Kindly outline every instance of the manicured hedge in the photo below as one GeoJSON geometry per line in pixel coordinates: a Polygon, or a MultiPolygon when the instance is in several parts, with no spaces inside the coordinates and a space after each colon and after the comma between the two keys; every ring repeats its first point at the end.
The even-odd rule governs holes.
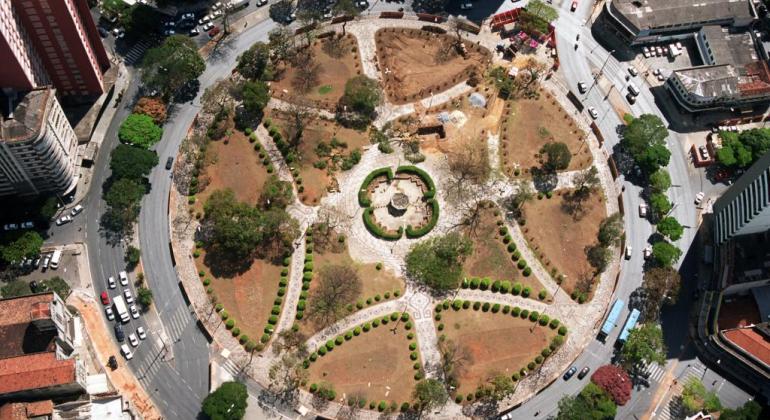
{"type": "Polygon", "coordinates": [[[368,206],[363,213],[363,218],[364,224],[369,232],[376,237],[383,239],[388,240],[394,241],[400,239],[403,233],[403,228],[399,226],[399,230],[395,233],[391,233],[387,232],[378,226],[373,219],[373,213],[374,209],[368,206]]]}
{"type": "Polygon", "coordinates": [[[421,228],[417,229],[413,229],[411,225],[407,225],[406,234],[408,238],[418,238],[425,235],[429,232],[434,228],[438,221],[439,215],[439,206],[438,201],[434,199],[427,200],[432,207],[431,218],[429,222],[421,228]]]}
{"type": "Polygon", "coordinates": [[[393,179],[393,173],[390,167],[384,167],[375,170],[368,174],[364,180],[359,191],[358,196],[359,205],[362,207],[369,207],[371,204],[371,200],[369,196],[368,198],[367,192],[369,185],[372,181],[375,178],[382,175],[386,175],[389,181],[393,179]]]}

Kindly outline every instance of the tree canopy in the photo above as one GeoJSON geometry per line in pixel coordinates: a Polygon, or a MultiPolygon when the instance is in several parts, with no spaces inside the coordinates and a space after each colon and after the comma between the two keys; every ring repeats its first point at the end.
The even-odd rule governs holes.
{"type": "Polygon", "coordinates": [[[657,265],[664,267],[671,267],[678,261],[682,254],[682,251],[674,245],[664,240],[653,243],[652,249],[652,256],[657,265]]]}
{"type": "Polygon", "coordinates": [[[682,405],[687,415],[692,415],[702,411],[709,413],[719,411],[722,406],[717,394],[713,391],[707,391],[703,383],[696,377],[690,377],[685,383],[682,392],[682,405]]]}
{"type": "Polygon", "coordinates": [[[238,57],[237,64],[237,68],[238,72],[248,79],[255,80],[262,80],[266,69],[268,68],[270,61],[270,46],[262,42],[255,42],[249,49],[245,51],[238,57]]]}
{"type": "Polygon", "coordinates": [[[620,145],[626,150],[636,163],[645,173],[650,174],[654,172],[659,168],[667,165],[670,158],[670,152],[667,148],[666,139],[668,135],[668,131],[659,117],[651,114],[644,114],[633,120],[625,129],[620,145]]]}
{"type": "Polygon", "coordinates": [[[292,185],[290,182],[280,180],[277,176],[273,174],[265,181],[259,201],[262,208],[266,209],[273,208],[285,209],[288,205],[292,203],[294,199],[292,185]]]}
{"type": "Polygon", "coordinates": [[[600,224],[597,236],[599,243],[606,247],[617,245],[623,233],[623,222],[622,215],[617,212],[605,218],[600,224]]]}
{"type": "Polygon", "coordinates": [[[129,144],[147,149],[156,143],[161,139],[163,132],[162,128],[156,125],[151,116],[141,114],[130,114],[121,125],[119,129],[118,136],[121,142],[129,144]]]}
{"type": "Polygon", "coordinates": [[[671,211],[672,206],[667,196],[663,193],[655,193],[650,196],[649,202],[656,218],[660,218],[664,217],[667,213],[671,211]]]}
{"type": "Polygon", "coordinates": [[[142,64],[142,80],[148,88],[158,90],[167,101],[172,98],[186,85],[200,76],[205,69],[206,65],[199,53],[198,48],[194,41],[185,35],[172,35],[164,40],[161,45],[147,51],[142,64]]]}
{"type": "Polygon", "coordinates": [[[202,406],[202,412],[212,420],[239,420],[244,417],[247,405],[248,393],[245,385],[238,382],[224,382],[222,385],[204,399],[202,406]]]}
{"type": "Polygon", "coordinates": [[[611,420],[615,418],[617,408],[609,394],[591,381],[576,397],[566,396],[561,399],[558,404],[559,413],[554,417],[557,420],[611,420]]]}
{"type": "Polygon", "coordinates": [[[424,379],[417,383],[413,392],[413,397],[416,403],[418,403],[421,409],[429,411],[431,409],[443,406],[448,401],[448,395],[446,390],[444,384],[437,380],[433,379],[424,379]]]}
{"type": "Polygon", "coordinates": [[[621,350],[621,362],[627,370],[640,369],[643,365],[655,362],[661,365],[665,364],[666,358],[666,349],[663,339],[662,330],[657,323],[648,322],[631,330],[627,340],[621,350]]]}
{"type": "Polygon", "coordinates": [[[126,178],[122,178],[114,182],[104,196],[106,203],[110,206],[115,208],[126,209],[136,206],[141,199],[145,192],[145,187],[139,184],[134,180],[126,178]]]}
{"type": "Polygon", "coordinates": [[[571,153],[565,143],[561,142],[548,142],[542,146],[539,152],[543,160],[543,168],[547,171],[552,172],[567,169],[571,160],[571,153]]]}
{"type": "Polygon", "coordinates": [[[668,172],[662,169],[658,169],[658,170],[651,174],[649,180],[649,184],[652,191],[656,193],[661,193],[667,191],[671,186],[671,180],[670,176],[668,172]]]}
{"type": "Polygon", "coordinates": [[[308,316],[319,325],[326,327],[341,318],[345,313],[345,306],[353,301],[362,292],[362,283],[356,270],[348,265],[335,264],[321,267],[319,274],[318,287],[310,294],[309,301],[308,316]]]}
{"type": "Polygon", "coordinates": [[[762,412],[762,406],[754,400],[750,400],[740,407],[736,409],[725,408],[720,415],[720,420],[758,420],[762,412]]]}
{"type": "Polygon", "coordinates": [[[450,290],[458,287],[463,273],[463,261],[472,251],[472,243],[470,239],[457,233],[449,233],[442,236],[438,236],[418,243],[413,246],[406,257],[406,264],[407,274],[413,279],[438,290],[450,290]]]}
{"type": "Polygon", "coordinates": [[[731,132],[719,132],[722,139],[722,147],[718,150],[716,155],[717,159],[722,165],[730,167],[746,168],[752,164],[768,151],[770,150],[770,129],[766,128],[754,128],[737,133],[731,132]]]}
{"type": "Polygon", "coordinates": [[[668,216],[660,220],[657,224],[657,228],[658,232],[667,237],[673,241],[680,239],[684,232],[684,228],[675,218],[668,216]]]}
{"type": "Polygon", "coordinates": [[[110,168],[112,172],[112,176],[117,179],[124,178],[135,180],[140,180],[148,175],[154,166],[158,165],[158,157],[156,152],[154,151],[123,144],[119,144],[111,153],[110,164],[110,168]]]}
{"type": "Polygon", "coordinates": [[[265,82],[259,81],[248,81],[244,83],[242,92],[243,98],[243,106],[248,112],[254,115],[261,115],[262,111],[269,101],[270,99],[270,91],[269,87],[265,82]]]}
{"type": "Polygon", "coordinates": [[[293,11],[293,6],[291,0],[280,0],[270,4],[269,9],[269,14],[270,18],[277,22],[282,24],[286,23],[287,19],[293,11]]]}
{"type": "Polygon", "coordinates": [[[375,110],[382,100],[382,94],[379,86],[376,80],[361,75],[349,79],[346,83],[344,93],[339,102],[337,114],[338,119],[342,123],[355,128],[364,129],[372,121],[375,116],[375,110]]]}
{"type": "Polygon", "coordinates": [[[626,371],[615,365],[605,365],[598,368],[591,377],[591,381],[597,385],[610,395],[617,405],[625,405],[631,397],[632,385],[630,378],[626,371]]]}
{"type": "Polygon", "coordinates": [[[657,319],[661,306],[665,303],[672,304],[676,302],[679,294],[681,283],[681,278],[678,272],[672,268],[668,267],[654,267],[644,272],[642,287],[643,286],[645,293],[644,306],[643,308],[646,319],[657,319]]]}
{"type": "Polygon", "coordinates": [[[25,258],[33,257],[39,254],[44,241],[42,237],[36,231],[28,230],[21,233],[17,233],[7,234],[3,236],[3,240],[0,244],[0,255],[5,262],[9,264],[13,262],[20,262],[25,258]]]}
{"type": "Polygon", "coordinates": [[[545,3],[540,0],[531,0],[524,9],[530,14],[549,23],[557,19],[558,18],[558,14],[557,10],[545,3]]]}

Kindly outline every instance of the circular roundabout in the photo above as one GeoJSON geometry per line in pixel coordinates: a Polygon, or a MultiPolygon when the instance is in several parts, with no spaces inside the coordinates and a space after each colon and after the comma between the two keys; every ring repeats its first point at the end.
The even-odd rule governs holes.
{"type": "Polygon", "coordinates": [[[400,239],[405,233],[407,238],[418,238],[430,232],[437,223],[439,214],[439,207],[438,202],[435,198],[436,191],[435,184],[427,172],[415,166],[399,166],[394,173],[390,167],[385,167],[374,170],[365,178],[360,188],[358,199],[360,206],[364,208],[363,221],[367,229],[372,235],[381,239],[394,241],[400,239]]]}

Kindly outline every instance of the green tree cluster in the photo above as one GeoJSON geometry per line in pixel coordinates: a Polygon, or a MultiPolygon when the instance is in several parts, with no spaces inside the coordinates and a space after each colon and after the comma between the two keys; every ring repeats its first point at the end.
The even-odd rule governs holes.
{"type": "Polygon", "coordinates": [[[615,418],[617,407],[609,394],[591,381],[589,384],[575,397],[568,396],[564,397],[559,401],[558,406],[559,411],[555,418],[557,420],[610,420],[615,418]]]}
{"type": "Polygon", "coordinates": [[[183,87],[200,76],[205,69],[206,65],[198,50],[197,44],[186,35],[172,35],[164,40],[161,45],[147,51],[142,64],[142,80],[147,88],[158,90],[168,103],[178,94],[183,87]]]}
{"type": "Polygon", "coordinates": [[[406,264],[407,274],[414,279],[437,290],[450,290],[458,287],[463,274],[463,261],[472,251],[472,243],[470,239],[457,233],[450,233],[442,236],[438,236],[418,243],[412,247],[406,258],[406,264]]]}
{"type": "Polygon", "coordinates": [[[715,392],[711,391],[707,391],[702,382],[696,377],[690,377],[685,383],[682,392],[682,404],[687,414],[692,415],[698,412],[704,411],[708,413],[719,411],[722,407],[719,399],[715,392]]]}
{"type": "Polygon", "coordinates": [[[253,115],[261,116],[264,108],[270,100],[270,90],[268,84],[262,81],[248,81],[243,84],[242,96],[243,94],[243,105],[247,112],[253,115]]]}
{"type": "Polygon", "coordinates": [[[158,157],[155,151],[145,149],[125,144],[120,144],[111,152],[110,163],[110,168],[112,172],[112,177],[117,179],[124,178],[135,180],[141,180],[148,176],[150,172],[158,163],[158,157]]]}
{"type": "Polygon", "coordinates": [[[273,208],[284,209],[293,202],[294,198],[292,186],[290,182],[280,180],[277,175],[272,175],[265,181],[259,201],[262,208],[267,209],[273,208]]]}
{"type": "Polygon", "coordinates": [[[644,114],[630,122],[624,131],[623,138],[620,143],[621,147],[627,151],[641,170],[648,174],[652,174],[660,168],[665,166],[669,163],[671,152],[667,149],[666,140],[668,134],[667,129],[660,118],[651,114],[644,114]]]}
{"type": "Polygon", "coordinates": [[[597,236],[597,243],[593,245],[586,247],[585,251],[589,264],[596,269],[597,273],[603,272],[607,267],[612,257],[612,253],[611,248],[619,243],[623,233],[623,221],[621,213],[615,213],[605,218],[600,224],[597,236]]]}
{"type": "Polygon", "coordinates": [[[244,417],[247,406],[248,393],[245,385],[238,382],[224,382],[222,385],[204,399],[202,405],[202,412],[212,420],[239,420],[244,417]]]}
{"type": "Polygon", "coordinates": [[[554,172],[560,170],[565,170],[569,165],[572,156],[567,145],[562,142],[548,142],[541,147],[539,153],[543,162],[542,165],[544,170],[548,172],[554,172]]]}
{"type": "Polygon", "coordinates": [[[135,113],[128,116],[119,129],[118,136],[121,142],[143,148],[148,149],[161,139],[163,132],[162,128],[156,125],[151,116],[135,113]]]}
{"type": "Polygon", "coordinates": [[[0,257],[5,263],[10,264],[16,262],[20,262],[24,259],[33,257],[39,255],[41,247],[44,241],[42,237],[35,231],[29,231],[6,233],[0,240],[0,257]]]}
{"type": "Polygon", "coordinates": [[[657,223],[656,227],[659,233],[667,237],[673,241],[680,239],[684,231],[684,227],[674,218],[669,216],[663,218],[657,223]]]}
{"type": "Polygon", "coordinates": [[[413,392],[413,398],[418,406],[423,410],[430,411],[431,409],[443,406],[448,401],[448,395],[446,390],[444,384],[437,380],[433,379],[424,379],[417,383],[413,392]]]}
{"type": "Polygon", "coordinates": [[[337,109],[337,120],[344,125],[361,130],[365,129],[375,117],[375,110],[382,100],[382,92],[376,80],[361,75],[349,79],[346,83],[344,93],[339,102],[337,109]]]}
{"type": "Polygon", "coordinates": [[[716,153],[717,160],[723,165],[729,167],[746,168],[755,162],[770,149],[770,128],[753,128],[755,129],[745,130],[738,133],[732,132],[719,132],[722,139],[722,147],[716,153]]]}
{"type": "Polygon", "coordinates": [[[652,322],[648,322],[631,330],[629,335],[621,350],[620,359],[623,366],[627,371],[635,373],[641,372],[645,365],[648,365],[654,362],[661,365],[665,364],[666,358],[666,348],[663,341],[662,330],[658,324],[652,322]]]}
{"type": "Polygon", "coordinates": [[[249,79],[254,80],[270,80],[272,77],[272,69],[270,69],[270,46],[262,42],[257,42],[240,55],[237,60],[237,69],[240,74],[249,79]]]}
{"type": "Polygon", "coordinates": [[[661,267],[671,267],[678,261],[682,254],[682,252],[679,248],[667,241],[663,240],[654,243],[652,246],[652,256],[655,263],[661,267]]]}

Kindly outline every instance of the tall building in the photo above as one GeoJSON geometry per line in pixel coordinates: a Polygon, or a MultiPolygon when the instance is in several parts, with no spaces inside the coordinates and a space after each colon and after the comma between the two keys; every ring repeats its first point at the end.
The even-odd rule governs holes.
{"type": "Polygon", "coordinates": [[[0,196],[16,195],[21,196],[31,196],[43,193],[66,194],[73,190],[77,184],[77,138],[55,96],[55,90],[51,88],[42,88],[25,93],[13,93],[9,96],[0,94],[0,105],[2,117],[0,124],[0,196]]]}
{"type": "Polygon", "coordinates": [[[97,97],[104,92],[103,74],[110,66],[109,59],[105,51],[87,5],[87,0],[2,0],[0,4],[0,57],[7,61],[0,70],[0,87],[27,90],[51,83],[62,97],[97,97]]]}
{"type": "Polygon", "coordinates": [[[770,153],[766,153],[745,172],[713,205],[714,223],[714,243],[718,246],[723,244],[732,238],[738,236],[768,231],[770,227],[770,153]]]}

